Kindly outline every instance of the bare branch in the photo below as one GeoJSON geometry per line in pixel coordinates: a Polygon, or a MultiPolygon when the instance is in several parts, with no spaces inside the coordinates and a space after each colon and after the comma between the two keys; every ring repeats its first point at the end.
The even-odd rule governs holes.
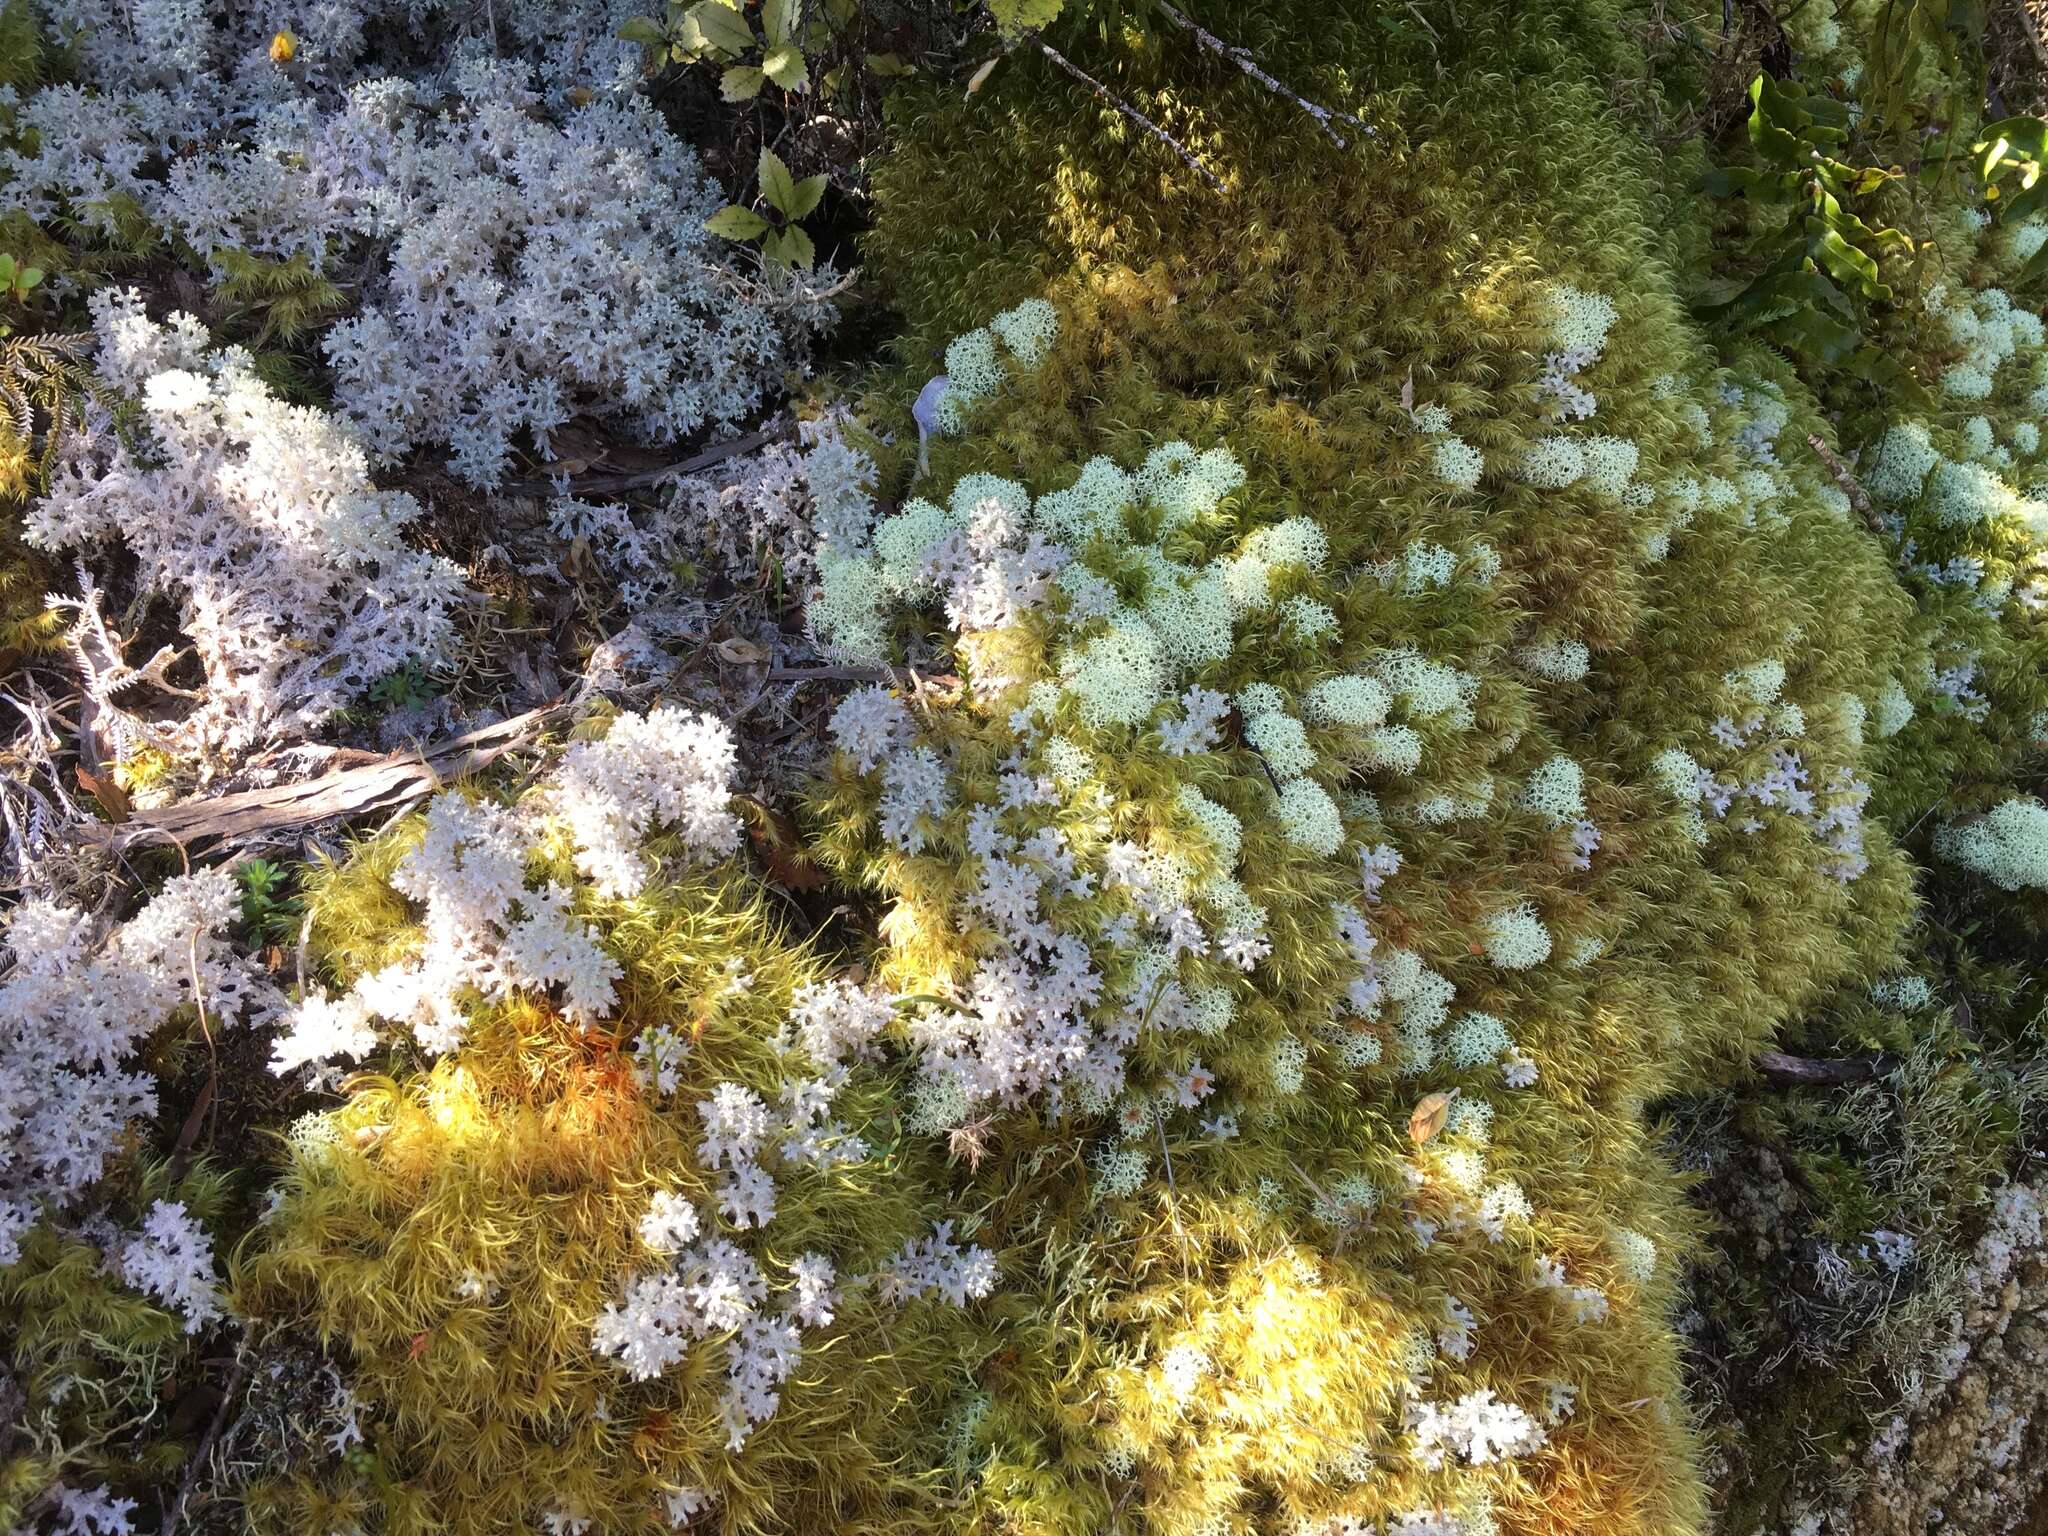
{"type": "Polygon", "coordinates": [[[804,667],[781,667],[769,669],[766,680],[772,682],[828,681],[893,683],[913,687],[920,683],[944,689],[958,686],[961,680],[958,676],[949,674],[919,674],[910,669],[880,665],[820,665],[804,667]]]}
{"type": "Polygon", "coordinates": [[[1039,39],[1037,45],[1041,52],[1071,76],[1085,85],[1095,95],[1171,149],[1186,166],[1197,173],[1217,192],[1227,195],[1227,188],[1220,178],[1205,166],[1187,149],[1141,111],[1082,70],[1050,45],[1039,39]]]}
{"type": "Polygon", "coordinates": [[[1292,102],[1308,115],[1338,148],[1349,148],[1348,141],[1330,125],[1333,118],[1351,125],[1364,137],[1374,136],[1375,128],[1353,115],[1322,106],[1299,95],[1262,68],[1248,49],[1225,43],[1165,0],[1156,0],[1157,9],[1176,25],[1191,33],[1202,46],[1238,67],[1242,72],[1269,91],[1292,102]]]}

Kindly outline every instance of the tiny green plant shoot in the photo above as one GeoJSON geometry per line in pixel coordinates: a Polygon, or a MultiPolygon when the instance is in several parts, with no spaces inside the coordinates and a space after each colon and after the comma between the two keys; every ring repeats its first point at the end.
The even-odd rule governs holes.
{"type": "Polygon", "coordinates": [[[18,262],[12,255],[0,255],[0,291],[10,300],[17,303],[26,302],[31,290],[42,282],[44,275],[42,268],[18,262]]]}
{"type": "Polygon", "coordinates": [[[821,173],[795,181],[786,164],[771,149],[761,149],[758,171],[759,199],[776,215],[772,219],[752,206],[728,204],[705,222],[710,232],[735,241],[761,240],[764,255],[770,262],[809,270],[817,260],[814,242],[798,221],[813,211],[821,199],[828,179],[821,173]]]}
{"type": "Polygon", "coordinates": [[[374,705],[387,710],[398,711],[418,708],[440,696],[446,690],[416,661],[409,661],[378,680],[370,689],[369,698],[374,705]]]}
{"type": "Polygon", "coordinates": [[[297,892],[294,870],[270,860],[259,858],[243,861],[234,871],[240,890],[240,914],[246,935],[255,944],[287,944],[294,941],[302,919],[302,903],[297,892]]]}

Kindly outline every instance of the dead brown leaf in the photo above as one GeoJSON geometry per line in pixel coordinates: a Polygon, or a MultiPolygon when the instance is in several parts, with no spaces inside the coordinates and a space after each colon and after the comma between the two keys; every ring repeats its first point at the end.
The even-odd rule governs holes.
{"type": "Polygon", "coordinates": [[[1419,1101],[1410,1117],[1408,1129],[1412,1141],[1419,1145],[1425,1144],[1443,1131],[1452,1104],[1459,1097],[1461,1090],[1455,1089],[1430,1093],[1419,1101]]]}
{"type": "Polygon", "coordinates": [[[132,811],[132,802],[127,792],[110,777],[95,776],[81,764],[74,767],[75,774],[81,788],[91,795],[106,813],[109,820],[116,824],[128,821],[132,811]]]}

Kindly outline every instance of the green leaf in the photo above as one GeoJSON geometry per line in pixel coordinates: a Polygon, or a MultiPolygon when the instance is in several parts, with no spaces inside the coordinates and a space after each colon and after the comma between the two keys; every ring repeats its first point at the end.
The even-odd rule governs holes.
{"type": "Polygon", "coordinates": [[[1803,297],[1811,303],[1823,304],[1836,311],[1846,320],[1853,322],[1857,317],[1852,302],[1845,293],[1823,273],[1811,270],[1789,274],[1778,283],[1778,293],[1784,297],[1803,297]]]}
{"type": "Polygon", "coordinates": [[[785,44],[771,50],[763,60],[763,69],[768,77],[784,89],[801,91],[808,86],[808,78],[802,52],[792,45],[785,44]]]}
{"type": "Polygon", "coordinates": [[[794,41],[797,27],[802,18],[803,0],[763,0],[762,21],[770,43],[776,45],[785,45],[794,41]]]}
{"type": "Polygon", "coordinates": [[[627,19],[620,27],[617,35],[622,40],[653,48],[666,47],[669,41],[667,29],[652,17],[634,16],[627,19]]]}
{"type": "Polygon", "coordinates": [[[1814,144],[1834,144],[1846,141],[1847,127],[1833,126],[1822,118],[1847,120],[1837,104],[1826,98],[1809,98],[1795,93],[1761,72],[1753,80],[1749,92],[1754,106],[1748,121],[1748,133],[1753,146],[1781,169],[1802,168],[1809,163],[1814,144]],[[1818,108],[1821,115],[1809,110],[1809,104],[1818,108]]]}
{"type": "Polygon", "coordinates": [[[1744,196],[1754,201],[1766,203],[1783,203],[1792,199],[1797,189],[1796,176],[1783,173],[1767,173],[1743,167],[1729,166],[1711,169],[1702,175],[1695,184],[1695,189],[1716,196],[1744,196]]]}
{"type": "Polygon", "coordinates": [[[987,0],[988,10],[1003,35],[1013,37],[1025,32],[1043,29],[1058,18],[1063,8],[1063,0],[987,0]]]}
{"type": "Polygon", "coordinates": [[[730,240],[745,241],[758,238],[770,228],[767,220],[754,210],[738,205],[727,205],[707,219],[705,226],[710,232],[730,240]]]}
{"type": "Polygon", "coordinates": [[[785,210],[791,219],[802,219],[817,207],[827,185],[827,178],[823,173],[806,178],[795,184],[792,206],[785,210]]]}
{"type": "Polygon", "coordinates": [[[33,265],[20,269],[17,279],[18,286],[24,290],[33,287],[42,281],[44,274],[42,269],[33,265]]]}
{"type": "Polygon", "coordinates": [[[1768,325],[1766,331],[1782,344],[1831,364],[1839,363],[1861,344],[1862,336],[1858,329],[1810,308],[1800,308],[1768,325]]]}
{"type": "Polygon", "coordinates": [[[2048,244],[2044,244],[2027,262],[2014,281],[2016,286],[2029,285],[2039,280],[2044,273],[2048,273],[2048,244]]]}
{"type": "Polygon", "coordinates": [[[796,188],[785,162],[771,150],[764,147],[760,152],[758,178],[761,192],[768,202],[787,217],[793,217],[792,207],[796,200],[796,188]]]}
{"type": "Polygon", "coordinates": [[[792,224],[770,236],[764,243],[764,250],[770,259],[786,265],[808,270],[815,264],[815,247],[809,235],[800,227],[792,224]]]}
{"type": "Polygon", "coordinates": [[[1887,302],[1892,296],[1890,288],[1880,280],[1874,260],[1861,250],[1851,245],[1833,228],[1823,228],[1812,243],[1811,253],[1836,280],[1857,287],[1864,297],[1887,302]]]}
{"type": "Polygon", "coordinates": [[[1991,138],[1977,146],[1982,152],[1980,171],[1981,179],[1988,183],[1993,179],[1997,170],[2005,160],[2011,141],[2002,135],[1991,138]]]}
{"type": "Polygon", "coordinates": [[[2016,224],[2023,221],[2041,208],[2044,202],[2048,200],[2048,179],[2042,179],[2027,187],[2001,206],[2003,222],[2016,224]]]}
{"type": "Polygon", "coordinates": [[[721,77],[721,95],[726,102],[741,102],[753,99],[760,93],[766,78],[762,69],[748,65],[735,65],[727,67],[721,77]]]}
{"type": "Polygon", "coordinates": [[[1981,150],[1993,140],[2004,139],[2034,159],[2048,157],[2048,121],[2032,116],[2013,116],[1984,125],[1980,132],[1982,137],[1974,147],[1981,150]]]}
{"type": "Polygon", "coordinates": [[[756,39],[751,27],[740,14],[715,0],[700,0],[687,13],[688,20],[709,46],[736,57],[755,47],[756,39]]]}
{"type": "Polygon", "coordinates": [[[899,56],[893,53],[871,53],[866,56],[866,66],[875,75],[885,77],[900,77],[915,73],[914,67],[905,63],[899,56]]]}

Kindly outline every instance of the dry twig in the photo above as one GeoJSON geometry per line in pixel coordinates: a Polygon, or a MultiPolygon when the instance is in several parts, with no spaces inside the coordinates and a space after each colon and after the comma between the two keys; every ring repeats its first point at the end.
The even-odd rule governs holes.
{"type": "Polygon", "coordinates": [[[1187,149],[1149,117],[1074,64],[1051,45],[1039,40],[1037,45],[1042,53],[1068,74],[1083,84],[1095,95],[1171,149],[1185,165],[1199,175],[1217,192],[1227,194],[1227,187],[1217,175],[1205,166],[1187,149]]]}
{"type": "MultiPolygon", "coordinates": [[[[1348,141],[1330,125],[1334,118],[1353,126],[1364,137],[1374,136],[1375,130],[1356,116],[1326,107],[1308,100],[1292,90],[1263,69],[1249,49],[1225,43],[1165,0],[1157,0],[1157,9],[1173,24],[1191,33],[1200,45],[1235,65],[1246,75],[1269,91],[1292,102],[1308,115],[1338,148],[1348,148],[1348,141]]],[[[1424,19],[1423,25],[1434,36],[1435,32],[1424,19]]]]}
{"type": "Polygon", "coordinates": [[[234,1365],[218,1405],[199,1444],[191,1457],[177,1494],[166,1516],[161,1536],[174,1536],[203,1469],[223,1428],[229,1408],[235,1400],[247,1375],[247,1362],[242,1341],[238,1341],[234,1365]]]}
{"type": "Polygon", "coordinates": [[[1874,533],[1882,534],[1886,532],[1875,512],[1868,494],[1847,465],[1827,445],[1818,433],[1808,435],[1809,445],[1821,460],[1838,486],[1848,497],[1854,510],[1868,529],[1874,533]]]}
{"type": "MultiPolygon", "coordinates": [[[[610,494],[653,487],[752,451],[786,435],[780,426],[768,428],[714,445],[682,461],[653,470],[567,481],[566,495],[610,494]]],[[[500,488],[505,495],[546,496],[562,492],[553,478],[506,481],[500,488]]]]}

